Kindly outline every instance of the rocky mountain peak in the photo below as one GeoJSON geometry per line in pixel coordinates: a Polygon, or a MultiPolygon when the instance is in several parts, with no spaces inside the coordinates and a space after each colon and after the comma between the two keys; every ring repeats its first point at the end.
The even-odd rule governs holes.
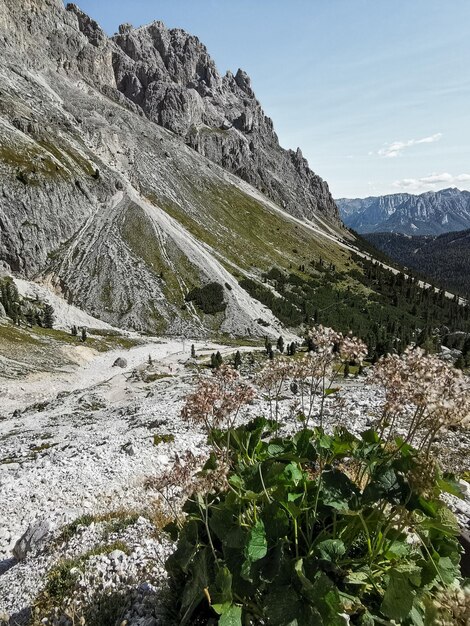
{"type": "Polygon", "coordinates": [[[120,51],[113,51],[113,66],[117,88],[130,100],[140,107],[148,118],[183,137],[186,143],[206,157],[249,182],[292,214],[312,218],[318,212],[337,222],[339,218],[336,206],[329,192],[327,184],[311,171],[301,152],[294,153],[280,147],[271,119],[266,116],[253,90],[250,77],[240,68],[234,76],[229,70],[222,78],[206,48],[197,38],[180,29],[167,29],[162,22],[155,22],[137,29],[125,27],[112,40],[120,51]]]}
{"type": "Polygon", "coordinates": [[[251,98],[254,98],[254,93],[251,87],[251,80],[247,73],[243,69],[238,69],[238,70],[235,76],[235,81],[239,88],[251,98]]]}
{"type": "Polygon", "coordinates": [[[130,24],[122,24],[118,34],[110,39],[95,21],[72,2],[63,7],[61,0],[26,0],[29,10],[19,10],[17,0],[3,0],[0,6],[0,27],[8,34],[3,46],[9,46],[13,57],[20,48],[24,53],[23,65],[36,68],[47,66],[50,70],[62,72],[76,80],[83,80],[113,99],[182,137],[185,143],[205,157],[248,182],[287,211],[299,217],[314,218],[317,213],[339,224],[338,210],[325,182],[311,171],[303,156],[292,158],[292,151],[281,148],[271,120],[264,112],[256,97],[248,74],[242,69],[222,77],[204,45],[198,38],[180,29],[168,29],[160,20],[136,29],[130,24]],[[38,45],[43,53],[37,55],[38,45]]]}
{"type": "Polygon", "coordinates": [[[97,47],[106,44],[108,39],[107,36],[95,20],[91,18],[86,14],[74,3],[68,3],[65,9],[77,16],[79,29],[86,37],[91,44],[97,47]]]}

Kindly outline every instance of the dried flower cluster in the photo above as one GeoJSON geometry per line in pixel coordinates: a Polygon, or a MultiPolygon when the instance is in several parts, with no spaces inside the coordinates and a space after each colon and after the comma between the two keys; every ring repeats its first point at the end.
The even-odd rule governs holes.
{"type": "Polygon", "coordinates": [[[242,380],[239,373],[234,369],[225,364],[213,371],[212,377],[202,377],[199,381],[195,392],[188,396],[182,411],[182,417],[195,423],[203,424],[208,432],[217,427],[223,426],[228,428],[233,425],[242,406],[250,403],[255,398],[255,391],[252,386],[242,380]]]}
{"type": "Polygon", "coordinates": [[[392,355],[381,359],[375,367],[372,377],[372,381],[381,385],[385,392],[385,400],[381,422],[382,434],[388,427],[390,437],[398,431],[405,431],[405,441],[428,451],[438,432],[452,426],[468,427],[470,423],[470,391],[465,377],[461,372],[434,356],[425,354],[420,348],[408,348],[402,356],[392,355]]]}
{"type": "Polygon", "coordinates": [[[175,520],[179,520],[182,502],[196,493],[209,494],[220,490],[224,491],[228,485],[227,480],[228,467],[222,455],[218,454],[214,469],[201,471],[206,459],[204,455],[194,455],[190,450],[183,455],[177,458],[175,464],[169,469],[157,477],[151,477],[146,480],[144,487],[157,491],[165,503],[167,512],[172,514],[175,520]]]}
{"type": "Polygon", "coordinates": [[[435,600],[435,604],[438,614],[434,623],[438,626],[468,626],[470,623],[470,586],[447,588],[439,593],[435,600]]]}
{"type": "Polygon", "coordinates": [[[327,389],[331,389],[334,381],[338,374],[338,368],[334,367],[338,359],[343,362],[353,362],[360,365],[367,354],[367,347],[362,341],[350,335],[345,336],[329,328],[319,326],[309,330],[309,336],[315,349],[297,360],[281,358],[266,365],[261,371],[257,379],[258,386],[266,392],[269,400],[272,418],[272,404],[274,399],[275,416],[278,420],[278,402],[285,387],[294,382],[299,391],[298,406],[298,412],[305,426],[316,412],[322,425],[324,403],[327,389]]]}

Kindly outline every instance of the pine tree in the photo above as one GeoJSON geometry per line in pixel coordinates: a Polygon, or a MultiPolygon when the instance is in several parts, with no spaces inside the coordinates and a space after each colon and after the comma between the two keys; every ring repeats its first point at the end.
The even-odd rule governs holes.
{"type": "Polygon", "coordinates": [[[219,367],[223,364],[223,359],[221,353],[218,351],[215,356],[216,364],[217,369],[219,367]]]}
{"type": "Polygon", "coordinates": [[[43,323],[45,328],[51,329],[53,328],[54,320],[54,311],[53,307],[49,304],[44,305],[44,319],[43,323]]]}
{"type": "Polygon", "coordinates": [[[270,344],[269,343],[267,351],[267,355],[270,360],[273,360],[274,358],[274,354],[272,349],[272,345],[270,344]]]}
{"type": "Polygon", "coordinates": [[[455,362],[454,366],[458,369],[463,370],[465,366],[465,361],[463,355],[460,355],[455,362]]]}
{"type": "Polygon", "coordinates": [[[284,341],[282,336],[280,336],[277,341],[277,347],[278,351],[282,354],[284,351],[284,341]]]}
{"type": "Polygon", "coordinates": [[[196,353],[194,344],[192,344],[191,347],[191,358],[195,359],[196,357],[196,353]]]}
{"type": "Polygon", "coordinates": [[[82,327],[81,332],[81,338],[82,342],[86,342],[87,338],[87,329],[84,327],[82,327]]]}
{"type": "Polygon", "coordinates": [[[239,351],[237,351],[234,358],[234,365],[235,369],[239,369],[242,363],[242,361],[241,356],[239,351]]]}
{"type": "Polygon", "coordinates": [[[71,335],[75,337],[77,337],[78,333],[78,330],[76,325],[73,325],[71,329],[71,335]]]}

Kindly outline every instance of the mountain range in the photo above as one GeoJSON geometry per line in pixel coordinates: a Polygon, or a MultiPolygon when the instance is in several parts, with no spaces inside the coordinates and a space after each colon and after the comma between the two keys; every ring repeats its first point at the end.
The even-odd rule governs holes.
{"type": "Polygon", "coordinates": [[[403,193],[360,199],[349,199],[343,198],[336,200],[342,218],[345,224],[359,233],[384,232],[394,232],[412,235],[437,235],[448,232],[462,230],[470,227],[470,192],[450,188],[435,192],[430,191],[419,195],[403,193]]]}

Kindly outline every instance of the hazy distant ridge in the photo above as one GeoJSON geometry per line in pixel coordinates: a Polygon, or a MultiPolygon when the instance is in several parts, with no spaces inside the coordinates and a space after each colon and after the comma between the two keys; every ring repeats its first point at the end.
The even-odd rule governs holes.
{"type": "Polygon", "coordinates": [[[413,235],[435,235],[470,228],[470,192],[450,188],[435,192],[428,192],[418,195],[404,193],[358,199],[351,199],[343,198],[336,200],[342,218],[345,224],[360,233],[383,232],[396,232],[413,235]]]}

